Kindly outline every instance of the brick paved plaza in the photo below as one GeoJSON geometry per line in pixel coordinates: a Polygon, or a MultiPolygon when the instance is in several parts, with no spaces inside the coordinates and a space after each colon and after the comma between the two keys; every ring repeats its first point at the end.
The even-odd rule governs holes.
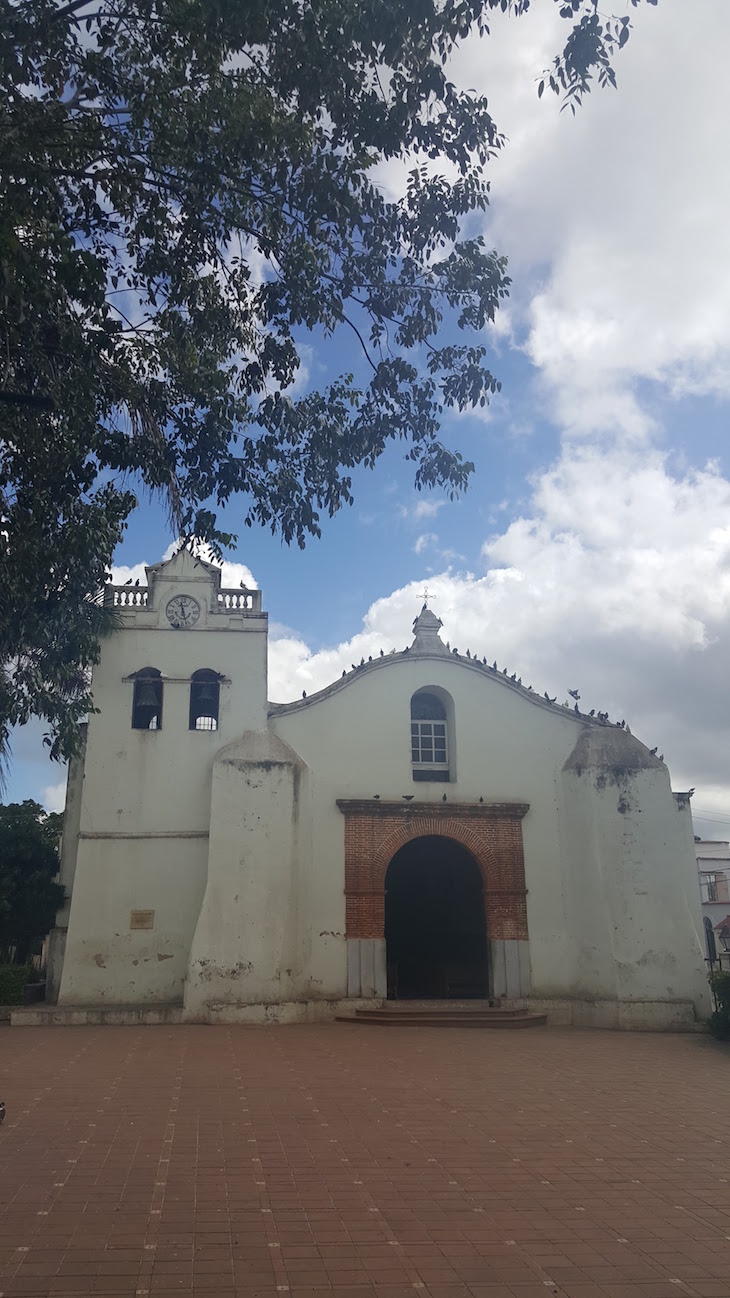
{"type": "Polygon", "coordinates": [[[9,1111],[0,1133],[0,1295],[181,1295],[313,1298],[541,1298],[548,1294],[579,1298],[730,1298],[730,1051],[703,1037],[539,1029],[522,1033],[329,1025],[278,1027],[0,1029],[0,1093],[9,1111]]]}

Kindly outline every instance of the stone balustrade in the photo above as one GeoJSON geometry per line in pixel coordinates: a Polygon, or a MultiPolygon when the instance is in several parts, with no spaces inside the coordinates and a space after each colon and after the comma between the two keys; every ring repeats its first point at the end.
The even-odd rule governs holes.
{"type": "Polygon", "coordinates": [[[218,607],[219,611],[229,610],[234,611],[238,610],[242,611],[261,612],[262,595],[260,590],[223,588],[217,593],[218,607]]]}
{"type": "MultiPolygon", "coordinates": [[[[237,589],[221,588],[217,593],[217,612],[222,613],[229,611],[243,611],[260,613],[262,605],[261,591],[254,589],[237,589]]],[[[104,601],[107,606],[122,609],[139,609],[148,607],[149,587],[124,584],[126,585],[106,585],[104,592],[104,601]]]]}
{"type": "Polygon", "coordinates": [[[107,585],[104,590],[104,601],[106,605],[118,608],[142,608],[147,606],[148,600],[148,587],[125,584],[120,586],[107,585]]]}

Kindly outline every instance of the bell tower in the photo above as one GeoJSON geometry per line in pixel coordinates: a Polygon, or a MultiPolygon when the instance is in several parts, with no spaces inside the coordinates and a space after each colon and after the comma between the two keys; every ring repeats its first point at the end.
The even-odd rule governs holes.
{"type": "Polygon", "coordinates": [[[95,709],[89,717],[85,756],[70,769],[67,805],[75,808],[73,829],[65,836],[61,878],[72,898],[58,918],[57,950],[65,948],[58,1003],[180,1002],[190,945],[206,883],[212,776],[216,754],[246,733],[267,729],[267,620],[258,590],[222,587],[220,569],[182,549],[169,560],[146,568],[147,583],[107,586],[104,601],[116,613],[118,626],[103,640],[91,683],[95,709]]]}

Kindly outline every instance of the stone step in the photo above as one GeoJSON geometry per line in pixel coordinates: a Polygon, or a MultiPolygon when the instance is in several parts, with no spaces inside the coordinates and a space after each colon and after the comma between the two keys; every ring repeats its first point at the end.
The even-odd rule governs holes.
{"type": "Polygon", "coordinates": [[[356,1010],[355,1015],[338,1015],[336,1021],[369,1025],[414,1027],[418,1026],[514,1029],[542,1026],[547,1022],[547,1014],[535,1014],[525,1010],[512,1010],[488,1009],[472,1012],[447,1008],[439,1010],[399,1010],[384,1008],[368,1010],[356,1010]]]}

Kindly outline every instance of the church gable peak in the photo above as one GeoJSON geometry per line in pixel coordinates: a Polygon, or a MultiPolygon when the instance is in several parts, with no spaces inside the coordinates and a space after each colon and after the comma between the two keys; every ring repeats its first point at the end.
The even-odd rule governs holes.
{"type": "Polygon", "coordinates": [[[221,569],[216,565],[206,561],[192,553],[188,548],[182,547],[169,558],[146,568],[148,584],[152,585],[157,581],[197,581],[212,582],[217,591],[221,586],[221,569]]]}
{"type": "Polygon", "coordinates": [[[450,652],[441,639],[439,633],[443,623],[424,602],[421,612],[415,619],[413,625],[414,641],[411,647],[411,653],[438,654],[446,655],[450,652]]]}

